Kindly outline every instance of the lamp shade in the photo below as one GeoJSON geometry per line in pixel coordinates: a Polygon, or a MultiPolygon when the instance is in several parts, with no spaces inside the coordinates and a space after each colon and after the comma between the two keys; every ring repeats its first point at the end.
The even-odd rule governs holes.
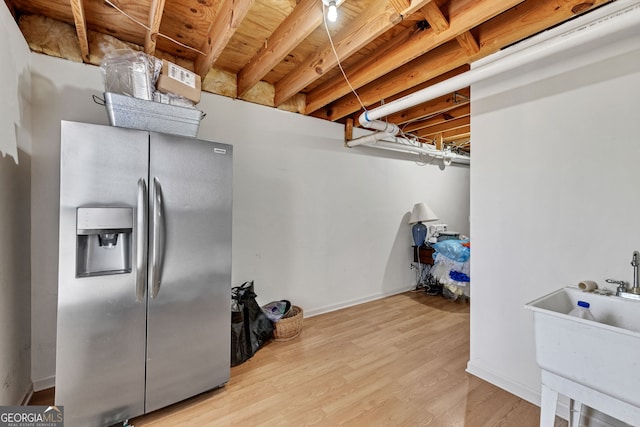
{"type": "Polygon", "coordinates": [[[409,221],[409,224],[413,224],[421,222],[435,221],[439,219],[432,209],[428,207],[427,203],[418,203],[414,205],[409,221]]]}

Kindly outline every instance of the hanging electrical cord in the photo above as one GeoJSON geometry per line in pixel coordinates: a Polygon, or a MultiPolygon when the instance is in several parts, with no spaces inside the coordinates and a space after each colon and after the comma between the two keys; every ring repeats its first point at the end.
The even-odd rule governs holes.
{"type": "MultiPolygon", "coordinates": [[[[332,38],[328,27],[325,6],[323,1],[323,22],[332,50],[337,62],[337,64],[345,80],[351,91],[355,96],[364,112],[368,111],[355,89],[349,80],[343,68],[332,38]]],[[[398,145],[404,145],[416,148],[422,148],[423,144],[433,145],[431,140],[414,135],[415,134],[406,133],[401,129],[399,129],[399,136],[393,137],[398,145]],[[422,140],[426,141],[425,143],[419,142],[422,140]],[[414,143],[407,143],[411,141],[414,143]]],[[[434,161],[435,157],[424,154],[419,157],[429,157],[429,162],[420,162],[426,165],[431,163],[434,161]]],[[[419,119],[415,119],[407,123],[405,123],[403,127],[415,121],[422,120],[426,118],[421,118],[419,119]]],[[[384,100],[382,100],[380,104],[384,105],[384,100]]]]}
{"type": "Polygon", "coordinates": [[[347,84],[357,99],[361,106],[364,111],[368,111],[356,91],[351,84],[342,66],[330,33],[327,22],[325,6],[323,2],[323,20],[325,29],[329,39],[332,50],[337,61],[338,66],[347,84]]]}
{"type": "MultiPolygon", "coordinates": [[[[112,7],[120,13],[135,23],[144,28],[148,31],[152,31],[150,27],[131,16],[117,6],[109,0],[104,0],[106,4],[110,5],[112,7]]],[[[193,51],[202,55],[205,56],[207,55],[205,53],[197,49],[182,43],[172,38],[161,33],[157,33],[157,36],[164,38],[180,46],[193,51]]]]}

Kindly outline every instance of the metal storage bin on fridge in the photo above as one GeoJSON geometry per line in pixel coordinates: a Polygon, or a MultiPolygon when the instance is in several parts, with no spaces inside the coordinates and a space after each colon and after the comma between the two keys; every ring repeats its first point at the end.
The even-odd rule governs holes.
{"type": "Polygon", "coordinates": [[[105,106],[108,113],[109,123],[113,126],[138,129],[193,137],[197,135],[200,122],[204,116],[203,112],[199,110],[144,100],[128,96],[113,93],[105,92],[105,106]]]}

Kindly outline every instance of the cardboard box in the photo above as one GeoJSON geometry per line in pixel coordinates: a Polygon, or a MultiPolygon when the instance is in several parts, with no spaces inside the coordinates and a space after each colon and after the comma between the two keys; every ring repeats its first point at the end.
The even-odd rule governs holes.
{"type": "Polygon", "coordinates": [[[201,94],[201,77],[197,74],[163,59],[162,69],[156,85],[158,91],[166,93],[171,93],[179,95],[192,101],[196,104],[200,102],[201,94]]]}

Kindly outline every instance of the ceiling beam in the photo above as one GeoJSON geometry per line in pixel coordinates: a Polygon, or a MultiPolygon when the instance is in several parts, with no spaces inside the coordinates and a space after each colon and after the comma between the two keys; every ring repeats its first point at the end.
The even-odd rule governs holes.
{"type": "Polygon", "coordinates": [[[477,41],[470,31],[468,31],[463,33],[456,37],[456,39],[460,45],[467,53],[470,56],[477,54],[480,50],[480,47],[477,41]]]}
{"type": "Polygon", "coordinates": [[[442,112],[433,116],[410,123],[401,127],[403,131],[409,133],[431,126],[435,126],[446,122],[449,120],[467,116],[470,116],[470,103],[442,112]]]}
{"type": "MultiPolygon", "coordinates": [[[[446,80],[467,71],[471,68],[465,64],[463,66],[450,70],[416,86],[410,88],[396,94],[383,101],[387,103],[405,96],[409,95],[414,92],[425,88],[446,80]]],[[[319,110],[310,115],[319,118],[326,119],[319,114],[324,110],[319,110]]],[[[375,108],[383,104],[381,102],[375,102],[368,107],[375,108]]],[[[353,118],[356,122],[359,114],[355,114],[353,118]]]]}
{"type": "Polygon", "coordinates": [[[470,125],[466,125],[468,126],[464,126],[443,132],[435,133],[426,133],[419,132],[417,133],[418,137],[428,139],[433,139],[437,137],[437,136],[442,134],[443,142],[448,143],[458,140],[470,138],[470,125]]]}
{"type": "Polygon", "coordinates": [[[456,98],[453,93],[442,96],[430,101],[400,112],[387,116],[386,121],[400,125],[406,123],[411,122],[456,108],[464,103],[469,103],[470,89],[466,88],[456,91],[465,98],[465,101],[460,102],[460,99],[456,98]]]}
{"type": "Polygon", "coordinates": [[[420,9],[419,14],[422,14],[429,24],[434,31],[438,34],[448,29],[450,25],[449,21],[447,19],[443,14],[441,10],[435,2],[431,2],[426,5],[420,9]]]}
{"type": "Polygon", "coordinates": [[[389,3],[393,6],[395,10],[398,14],[402,14],[404,11],[410,7],[410,0],[389,0],[389,3]]]}
{"type": "Polygon", "coordinates": [[[323,19],[322,10],[322,0],[301,0],[293,10],[272,34],[266,42],[255,54],[246,66],[237,74],[237,96],[241,97],[282,61],[294,48],[304,40],[321,24],[323,19]]]}
{"type": "MultiPolygon", "coordinates": [[[[342,61],[353,54],[401,21],[401,17],[386,0],[377,0],[352,22],[337,34],[334,40],[334,45],[338,56],[342,61]]],[[[327,70],[331,69],[337,65],[337,61],[330,43],[328,42],[309,57],[293,71],[276,83],[275,88],[275,105],[278,106],[317,79],[327,70]]],[[[403,14],[409,14],[422,7],[432,0],[414,0],[409,9],[405,10],[403,14]]]]}
{"type": "Polygon", "coordinates": [[[440,133],[444,133],[466,127],[470,127],[470,116],[466,116],[455,119],[450,120],[436,125],[430,126],[424,128],[419,130],[418,134],[427,136],[431,135],[435,135],[440,133]]]}
{"type": "MultiPolygon", "coordinates": [[[[448,70],[472,62],[495,52],[505,46],[512,44],[540,31],[565,21],[576,14],[571,10],[575,2],[551,0],[528,0],[497,16],[474,29],[480,48],[477,54],[469,56],[460,46],[457,41],[449,42],[425,54],[411,62],[360,88],[358,94],[365,105],[369,105],[382,99],[390,98],[401,90],[415,86],[448,70]]],[[[335,121],[361,109],[360,105],[354,95],[349,94],[323,108],[324,112],[318,116],[335,121]]],[[[610,0],[593,0],[594,6],[606,3],[610,0]]]]}
{"type": "Polygon", "coordinates": [[[226,46],[228,42],[234,34],[255,0],[224,0],[216,17],[210,28],[206,39],[200,50],[206,53],[206,56],[198,55],[195,61],[195,72],[199,74],[203,80],[226,46]]]}
{"type": "Polygon", "coordinates": [[[165,0],[152,0],[149,16],[148,23],[149,28],[146,33],[145,37],[144,52],[149,55],[154,55],[156,47],[156,42],[162,18],[165,2],[165,0]]]}
{"type": "MultiPolygon", "coordinates": [[[[383,77],[361,87],[357,91],[360,98],[364,105],[368,106],[381,100],[387,101],[400,91],[412,88],[462,65],[467,64],[468,57],[454,40],[443,45],[409,63],[402,66],[390,72],[383,77]]],[[[360,110],[360,104],[353,94],[349,94],[317,111],[317,116],[334,121],[360,110]]]]}
{"type": "MultiPolygon", "coordinates": [[[[466,32],[472,28],[521,2],[523,0],[512,0],[497,2],[492,1],[462,0],[458,2],[452,2],[448,29],[438,33],[434,28],[414,32],[411,37],[395,49],[391,50],[385,49],[370,56],[346,70],[352,87],[358,88],[382,76],[466,32]]],[[[351,90],[343,76],[339,75],[315,88],[307,94],[307,112],[313,112],[344,95],[348,94],[351,90]]]]}
{"type": "Polygon", "coordinates": [[[89,45],[87,35],[87,30],[85,13],[84,9],[83,0],[70,0],[70,4],[74,19],[76,31],[82,58],[84,63],[89,63],[90,58],[89,51],[89,45]]]}

